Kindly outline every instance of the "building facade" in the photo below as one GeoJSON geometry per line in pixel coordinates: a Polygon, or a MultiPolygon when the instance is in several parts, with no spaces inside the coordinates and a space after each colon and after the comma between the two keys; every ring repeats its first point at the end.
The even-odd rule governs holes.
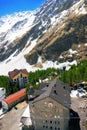
{"type": "Polygon", "coordinates": [[[2,106],[3,112],[6,112],[16,105],[18,103],[22,101],[26,98],[26,89],[25,88],[19,91],[4,98],[3,98],[1,102],[2,106]]]}
{"type": "Polygon", "coordinates": [[[16,69],[12,71],[11,71],[7,74],[9,74],[10,82],[11,80],[11,85],[17,84],[19,87],[19,89],[21,89],[25,87],[28,83],[28,73],[26,69],[19,69],[21,70],[16,69]]]}
{"type": "Polygon", "coordinates": [[[42,86],[44,86],[43,88],[41,85],[39,92],[34,92],[31,97],[31,95],[29,96],[30,116],[31,114],[32,123],[34,127],[35,130],[68,130],[69,124],[69,115],[70,115],[69,113],[71,101],[70,98],[70,93],[69,86],[68,86],[62,82],[58,79],[55,79],[55,80],[48,84],[42,86]],[[36,94],[37,93],[39,94],[36,94]]]}
{"type": "Polygon", "coordinates": [[[0,99],[1,101],[4,97],[5,99],[6,93],[6,89],[5,88],[1,88],[0,86],[0,99]]]}

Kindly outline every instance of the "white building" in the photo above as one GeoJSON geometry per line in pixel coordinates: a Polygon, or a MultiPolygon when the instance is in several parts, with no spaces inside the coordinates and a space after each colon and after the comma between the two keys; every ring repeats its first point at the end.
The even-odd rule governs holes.
{"type": "Polygon", "coordinates": [[[30,117],[30,111],[29,104],[22,115],[21,119],[22,127],[25,128],[26,126],[26,129],[29,128],[33,127],[32,126],[32,121],[30,117]]]}
{"type": "Polygon", "coordinates": [[[1,101],[4,97],[5,99],[6,93],[6,89],[4,88],[0,88],[0,99],[1,101]]]}

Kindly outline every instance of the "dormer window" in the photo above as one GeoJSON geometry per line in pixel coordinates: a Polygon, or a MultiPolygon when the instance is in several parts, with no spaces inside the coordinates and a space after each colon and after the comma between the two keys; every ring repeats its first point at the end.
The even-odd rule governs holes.
{"type": "Polygon", "coordinates": [[[52,124],[52,121],[49,122],[52,124]]]}
{"type": "Polygon", "coordinates": [[[46,86],[47,87],[49,87],[48,83],[46,86]]]}
{"type": "Polygon", "coordinates": [[[54,92],[57,96],[57,91],[55,90],[54,91],[54,92]]]}
{"type": "Polygon", "coordinates": [[[67,87],[63,86],[64,89],[67,89],[65,88],[67,87]]]}

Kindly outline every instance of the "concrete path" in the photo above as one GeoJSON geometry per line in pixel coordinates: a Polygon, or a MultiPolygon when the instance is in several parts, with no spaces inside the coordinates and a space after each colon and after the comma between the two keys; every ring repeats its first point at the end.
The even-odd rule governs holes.
{"type": "Polygon", "coordinates": [[[13,110],[11,110],[5,114],[5,116],[1,119],[0,120],[0,130],[20,130],[21,128],[20,119],[24,111],[27,106],[27,103],[25,102],[23,102],[19,104],[14,108],[11,109],[13,110]]]}

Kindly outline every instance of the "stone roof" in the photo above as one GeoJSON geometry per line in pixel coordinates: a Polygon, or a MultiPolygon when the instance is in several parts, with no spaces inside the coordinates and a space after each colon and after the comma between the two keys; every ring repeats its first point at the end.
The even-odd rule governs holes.
{"type": "Polygon", "coordinates": [[[64,106],[69,108],[70,106],[71,101],[70,98],[70,87],[66,84],[61,81],[57,78],[56,79],[52,81],[48,84],[47,83],[45,84],[44,82],[44,85],[43,84],[42,82],[42,86],[43,86],[44,86],[45,87],[42,87],[42,88],[42,90],[40,86],[41,91],[40,89],[41,92],[43,90],[43,93],[38,96],[39,97],[33,98],[35,99],[31,102],[34,103],[47,97],[50,97],[58,102],[64,106]]]}

